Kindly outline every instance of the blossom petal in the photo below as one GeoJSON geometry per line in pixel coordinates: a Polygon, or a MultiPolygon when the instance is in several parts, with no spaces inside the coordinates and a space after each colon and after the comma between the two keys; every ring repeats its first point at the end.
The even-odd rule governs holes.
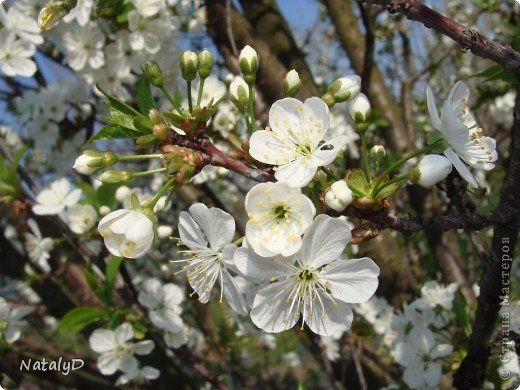
{"type": "Polygon", "coordinates": [[[291,149],[292,143],[283,142],[282,140],[274,135],[272,131],[262,130],[257,130],[252,135],[250,141],[250,147],[249,152],[252,157],[258,161],[273,165],[278,165],[288,163],[299,157],[295,150],[296,149],[291,149]]]}
{"type": "Polygon", "coordinates": [[[328,262],[338,259],[347,245],[351,238],[351,233],[347,223],[340,219],[321,214],[315,220],[303,238],[303,244],[299,252],[298,256],[303,263],[314,267],[318,267],[328,262]]]}
{"type": "Polygon", "coordinates": [[[440,130],[441,128],[441,120],[438,113],[436,105],[435,98],[432,91],[428,85],[426,92],[427,94],[427,103],[428,109],[433,126],[435,129],[440,130]]]}
{"type": "Polygon", "coordinates": [[[325,266],[320,275],[325,280],[327,280],[327,287],[335,298],[348,303],[357,303],[366,302],[375,292],[379,283],[378,278],[379,272],[379,268],[374,261],[369,258],[356,259],[341,261],[337,261],[329,265],[325,266]]]}
{"type": "Polygon", "coordinates": [[[120,368],[122,356],[117,355],[115,352],[108,352],[103,354],[97,359],[97,364],[100,371],[103,375],[112,375],[120,368]]]}
{"type": "Polygon", "coordinates": [[[327,165],[331,163],[335,160],[337,156],[339,151],[348,143],[348,137],[343,135],[330,139],[327,143],[320,148],[316,149],[312,154],[312,159],[313,165],[318,166],[323,166],[327,165]]]}
{"type": "Polygon", "coordinates": [[[180,238],[184,245],[188,246],[191,249],[195,249],[206,248],[208,244],[201,229],[193,219],[191,215],[187,211],[182,211],[179,216],[179,222],[178,226],[180,238]]]}
{"type": "Polygon", "coordinates": [[[116,344],[116,339],[113,331],[108,329],[96,329],[92,334],[89,339],[90,348],[95,352],[100,353],[105,353],[111,351],[115,348],[116,344]]]}
{"type": "Polygon", "coordinates": [[[277,333],[291,328],[295,325],[300,315],[298,306],[295,310],[291,310],[291,304],[287,302],[290,294],[291,288],[285,290],[281,282],[277,282],[270,285],[264,289],[258,292],[254,300],[253,307],[250,314],[253,323],[261,329],[269,333],[277,333]]]}
{"type": "Polygon", "coordinates": [[[478,188],[478,184],[469,170],[465,164],[461,160],[459,157],[452,149],[449,148],[444,151],[444,155],[449,159],[462,178],[468,182],[472,188],[478,188]]]}
{"type": "Polygon", "coordinates": [[[132,348],[133,352],[138,355],[146,355],[148,354],[154,349],[155,345],[153,341],[149,340],[144,340],[133,345],[132,348]]]}
{"type": "Polygon", "coordinates": [[[235,231],[235,222],[233,217],[223,210],[216,208],[209,208],[202,203],[193,204],[189,209],[189,211],[195,221],[205,233],[211,248],[215,250],[219,250],[232,241],[235,231]]]}
{"type": "Polygon", "coordinates": [[[275,175],[276,179],[281,182],[288,183],[291,187],[300,188],[306,186],[313,178],[317,170],[317,166],[312,165],[307,162],[308,158],[301,157],[296,160],[290,163],[281,166],[276,170],[275,175]]]}
{"type": "Polygon", "coordinates": [[[132,328],[131,324],[126,322],[122,324],[114,331],[115,335],[115,340],[119,343],[124,343],[127,341],[131,340],[134,336],[133,328],[132,328]]]}
{"type": "Polygon", "coordinates": [[[222,278],[221,280],[222,284],[221,288],[226,299],[233,311],[239,314],[243,314],[247,313],[247,306],[243,296],[234,280],[226,269],[222,269],[222,278]]]}
{"type": "Polygon", "coordinates": [[[259,256],[256,252],[249,248],[240,247],[235,253],[235,262],[239,272],[247,278],[254,280],[261,283],[267,282],[272,278],[281,277],[290,273],[293,268],[291,265],[293,260],[289,258],[286,259],[278,257],[268,258],[259,256]]]}
{"type": "Polygon", "coordinates": [[[314,332],[322,336],[331,336],[339,331],[344,331],[350,329],[353,319],[353,315],[352,311],[347,304],[340,301],[335,302],[328,298],[322,297],[321,301],[307,300],[303,320],[306,325],[314,332]],[[311,303],[315,306],[312,310],[307,306],[311,303]]]}

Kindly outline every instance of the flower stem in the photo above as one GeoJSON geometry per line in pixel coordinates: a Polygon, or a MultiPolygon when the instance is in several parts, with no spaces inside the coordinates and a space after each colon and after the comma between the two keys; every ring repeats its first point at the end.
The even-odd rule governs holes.
{"type": "Polygon", "coordinates": [[[331,170],[325,167],[321,167],[322,171],[331,179],[335,181],[338,181],[339,179],[331,170]]]}
{"type": "Polygon", "coordinates": [[[365,132],[361,132],[360,137],[361,135],[362,151],[362,165],[363,165],[365,169],[365,173],[367,177],[367,179],[370,183],[371,177],[371,176],[368,158],[368,153],[367,149],[365,132]]]}
{"type": "Polygon", "coordinates": [[[253,86],[252,84],[248,84],[249,91],[248,112],[247,124],[249,136],[251,136],[255,129],[254,128],[256,120],[255,121],[254,108],[254,95],[253,86]]]}
{"type": "Polygon", "coordinates": [[[178,104],[168,92],[165,88],[164,86],[161,88],[160,89],[161,91],[177,111],[178,113],[182,115],[182,111],[179,105],[178,104]]]}
{"type": "Polygon", "coordinates": [[[164,155],[162,154],[145,154],[141,155],[119,155],[118,157],[119,161],[127,161],[138,160],[156,158],[160,158],[164,155]]]}
{"type": "Polygon", "coordinates": [[[192,97],[191,88],[191,80],[187,80],[187,101],[188,99],[189,112],[192,113],[193,109],[192,97]]]}
{"type": "Polygon", "coordinates": [[[237,240],[232,243],[237,246],[241,245],[245,238],[245,236],[243,236],[237,239],[237,240]]]}
{"type": "Polygon", "coordinates": [[[408,180],[408,175],[403,175],[394,178],[384,183],[374,194],[373,192],[373,197],[377,197],[377,196],[381,190],[390,185],[395,183],[399,183],[399,182],[408,180]]]}
{"type": "Polygon", "coordinates": [[[372,194],[378,193],[380,189],[379,188],[384,179],[391,173],[398,168],[407,161],[417,156],[427,152],[433,150],[437,143],[426,146],[411,153],[405,156],[394,163],[380,175],[372,187],[372,194]]]}
{"type": "Polygon", "coordinates": [[[164,172],[168,169],[163,167],[164,168],[160,168],[153,170],[145,171],[141,172],[137,172],[133,173],[133,176],[136,177],[148,175],[163,172],[164,172]]]}
{"type": "Polygon", "coordinates": [[[166,182],[154,197],[147,202],[141,207],[154,210],[153,209],[159,200],[166,191],[171,187],[173,191],[173,184],[175,181],[175,176],[171,176],[166,182]]]}
{"type": "Polygon", "coordinates": [[[204,82],[205,84],[205,79],[203,78],[202,77],[199,84],[197,100],[196,105],[196,107],[200,106],[201,101],[203,92],[204,82]]]}

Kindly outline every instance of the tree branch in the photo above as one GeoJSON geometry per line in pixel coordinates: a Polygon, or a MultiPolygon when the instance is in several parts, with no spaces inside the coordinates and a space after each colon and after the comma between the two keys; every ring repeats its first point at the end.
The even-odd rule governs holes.
{"type": "Polygon", "coordinates": [[[465,26],[435,11],[416,0],[360,0],[369,3],[383,5],[390,14],[399,13],[412,20],[418,21],[428,28],[432,28],[449,37],[460,44],[463,49],[471,51],[474,54],[483,58],[491,60],[498,64],[503,66],[507,71],[511,71],[515,73],[520,73],[520,53],[514,50],[510,45],[497,43],[490,40],[485,37],[476,30],[465,26]]]}

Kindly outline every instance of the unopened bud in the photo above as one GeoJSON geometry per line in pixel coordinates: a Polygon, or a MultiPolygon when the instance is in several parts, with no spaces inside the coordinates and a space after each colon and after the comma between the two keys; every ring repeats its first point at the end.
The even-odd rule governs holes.
{"type": "Polygon", "coordinates": [[[159,124],[164,122],[158,110],[154,108],[151,108],[148,113],[148,116],[153,125],[159,124]]]}
{"type": "Polygon", "coordinates": [[[52,0],[45,5],[40,12],[38,19],[38,24],[41,30],[49,30],[58,24],[58,22],[70,12],[77,4],[77,0],[52,0]]]}
{"type": "Polygon", "coordinates": [[[231,100],[241,112],[244,108],[248,106],[249,98],[249,88],[246,82],[240,77],[236,77],[231,83],[229,90],[230,98],[231,100]]]}
{"type": "Polygon", "coordinates": [[[100,181],[105,184],[111,184],[118,183],[125,184],[130,183],[133,179],[135,175],[131,172],[127,171],[107,170],[102,173],[102,174],[99,178],[100,181]]]}
{"type": "Polygon", "coordinates": [[[147,148],[154,146],[159,142],[159,138],[156,135],[152,134],[148,134],[141,136],[136,139],[136,146],[138,149],[142,149],[147,148]]]}
{"type": "Polygon", "coordinates": [[[197,72],[199,67],[199,63],[197,54],[192,51],[187,50],[181,53],[180,66],[183,79],[187,81],[191,81],[195,79],[197,75],[197,72]]]}
{"type": "Polygon", "coordinates": [[[104,152],[93,150],[88,150],[83,152],[83,154],[76,159],[73,168],[78,172],[84,175],[92,175],[99,172],[103,169],[111,166],[118,162],[118,156],[111,152],[104,152]]]}
{"type": "Polygon", "coordinates": [[[330,208],[339,212],[343,211],[349,205],[353,202],[353,194],[347,184],[345,180],[339,180],[331,185],[330,191],[326,192],[324,200],[326,205],[330,208]]]}
{"type": "Polygon", "coordinates": [[[445,179],[452,171],[452,164],[446,157],[439,155],[433,154],[424,156],[419,163],[408,172],[408,177],[411,182],[426,187],[430,187],[445,179]]]}
{"type": "Polygon", "coordinates": [[[212,68],[214,64],[214,60],[213,55],[209,50],[205,49],[199,54],[198,61],[199,59],[199,70],[198,70],[200,78],[203,79],[207,78],[211,73],[212,68]]]}
{"type": "MultiPolygon", "coordinates": [[[[333,99],[334,103],[338,103],[343,102],[349,100],[353,98],[360,92],[361,84],[361,78],[355,74],[351,76],[346,76],[336,80],[328,86],[326,95],[328,95],[328,97],[333,99]]],[[[329,104],[326,99],[322,99],[325,100],[329,104]]]]}
{"type": "Polygon", "coordinates": [[[294,69],[290,71],[289,71],[286,76],[283,83],[285,96],[292,97],[293,97],[298,93],[300,89],[302,84],[298,73],[294,69]]]}
{"type": "Polygon", "coordinates": [[[157,123],[159,124],[154,125],[152,131],[153,131],[153,135],[157,138],[163,140],[167,137],[171,130],[166,124],[162,123],[157,123]]]}
{"type": "Polygon", "coordinates": [[[247,84],[252,85],[256,78],[256,74],[258,70],[260,58],[256,51],[250,46],[246,45],[242,50],[239,57],[239,61],[240,69],[247,84]]]}
{"type": "Polygon", "coordinates": [[[375,145],[371,148],[370,153],[370,155],[373,160],[380,162],[384,159],[386,155],[386,151],[383,145],[375,145]]]}
{"type": "Polygon", "coordinates": [[[354,121],[356,125],[356,130],[363,133],[367,129],[371,113],[371,106],[367,96],[359,92],[355,97],[348,101],[348,111],[350,116],[354,121]]]}
{"type": "Polygon", "coordinates": [[[152,85],[158,88],[162,88],[164,85],[164,83],[162,71],[158,64],[154,60],[149,60],[144,63],[141,67],[144,76],[150,83],[152,85]]]}

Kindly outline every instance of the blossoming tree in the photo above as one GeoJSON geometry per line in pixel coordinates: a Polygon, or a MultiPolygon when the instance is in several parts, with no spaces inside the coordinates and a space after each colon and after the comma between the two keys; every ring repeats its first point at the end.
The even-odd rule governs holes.
{"type": "Polygon", "coordinates": [[[515,36],[520,12],[515,3],[446,1],[434,4],[437,11],[416,0],[379,0],[368,2],[324,0],[319,4],[281,1],[117,0],[5,0],[0,3],[0,62],[2,105],[0,148],[0,254],[0,384],[5,388],[25,386],[91,388],[135,387],[238,388],[284,387],[385,389],[474,388],[516,388],[519,384],[520,307],[517,288],[520,193],[520,105],[514,90],[520,75],[520,57],[515,36]],[[316,22],[299,23],[293,11],[316,22]]]}

